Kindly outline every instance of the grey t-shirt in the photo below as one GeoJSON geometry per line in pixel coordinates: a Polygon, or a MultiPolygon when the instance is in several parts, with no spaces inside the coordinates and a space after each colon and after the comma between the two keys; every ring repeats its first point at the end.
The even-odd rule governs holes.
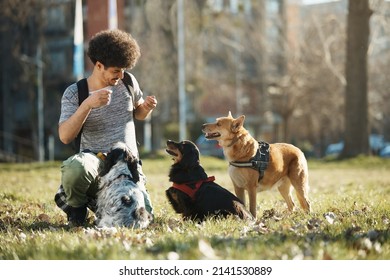
{"type": "MultiPolygon", "coordinates": [[[[80,143],[80,151],[88,149],[95,153],[100,152],[109,152],[113,145],[118,142],[125,142],[133,154],[138,156],[138,152],[135,133],[135,129],[133,117],[134,105],[144,96],[136,80],[132,75],[133,87],[133,95],[135,100],[133,100],[132,94],[127,89],[122,80],[119,81],[118,85],[114,86],[110,104],[96,109],[92,109],[84,124],[83,130],[80,143]]],[[[67,88],[64,93],[61,102],[61,113],[59,123],[61,123],[73,115],[79,106],[78,101],[77,85],[74,83],[67,88]]]]}

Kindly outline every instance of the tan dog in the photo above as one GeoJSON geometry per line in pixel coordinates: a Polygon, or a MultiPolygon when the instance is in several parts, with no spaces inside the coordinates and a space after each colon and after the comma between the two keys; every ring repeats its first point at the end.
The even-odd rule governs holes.
{"type": "Polygon", "coordinates": [[[207,139],[211,139],[218,140],[219,145],[223,147],[224,154],[229,163],[228,171],[234,186],[236,195],[245,203],[245,190],[247,190],[249,199],[249,209],[253,216],[256,217],[256,196],[257,192],[267,190],[276,187],[284,198],[290,211],[293,211],[295,206],[291,194],[292,186],[295,188],[297,196],[301,206],[305,211],[310,212],[311,208],[308,196],[309,187],[308,180],[308,168],[306,159],[302,151],[293,145],[285,143],[277,143],[269,145],[269,160],[268,165],[265,171],[261,172],[249,167],[241,167],[233,166],[234,163],[250,163],[258,152],[259,144],[249,133],[243,126],[245,118],[244,114],[235,120],[230,113],[227,117],[217,118],[215,123],[207,123],[202,126],[202,130],[207,139]]]}

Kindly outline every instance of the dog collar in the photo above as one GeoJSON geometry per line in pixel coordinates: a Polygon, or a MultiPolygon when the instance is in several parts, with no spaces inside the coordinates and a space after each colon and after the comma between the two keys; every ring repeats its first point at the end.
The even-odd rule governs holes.
{"type": "Polygon", "coordinates": [[[230,165],[241,168],[250,168],[254,169],[259,172],[259,181],[263,178],[264,174],[264,171],[267,169],[269,161],[269,144],[265,142],[259,142],[259,147],[255,156],[251,158],[248,162],[235,161],[229,162],[230,165]]]}
{"type": "Polygon", "coordinates": [[[95,155],[98,157],[103,161],[105,161],[107,154],[100,152],[99,152],[95,155]]]}
{"type": "Polygon", "coordinates": [[[203,183],[207,182],[211,182],[215,180],[215,178],[216,177],[212,176],[205,179],[197,181],[181,184],[173,183],[172,187],[181,191],[188,195],[194,202],[195,199],[195,195],[202,185],[203,183]]]}

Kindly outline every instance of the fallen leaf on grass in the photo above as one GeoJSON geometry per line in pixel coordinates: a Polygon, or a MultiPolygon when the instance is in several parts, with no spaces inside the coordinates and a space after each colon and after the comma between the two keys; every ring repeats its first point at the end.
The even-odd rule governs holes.
{"type": "Polygon", "coordinates": [[[167,259],[172,261],[174,260],[178,260],[180,259],[180,255],[176,252],[173,251],[169,252],[168,251],[167,258],[167,259]]]}
{"type": "Polygon", "coordinates": [[[322,259],[325,260],[333,260],[332,256],[327,252],[325,250],[323,253],[322,259]]]}
{"type": "Polygon", "coordinates": [[[19,238],[24,241],[25,241],[27,237],[25,233],[21,232],[19,235],[19,238]]]}
{"type": "Polygon", "coordinates": [[[248,226],[244,226],[241,230],[241,234],[242,236],[246,236],[247,233],[252,232],[256,232],[261,234],[265,234],[269,232],[269,230],[267,226],[261,221],[260,222],[256,222],[255,224],[248,226]]]}
{"type": "Polygon", "coordinates": [[[198,246],[199,250],[206,259],[218,259],[218,256],[216,255],[214,250],[210,244],[206,241],[202,239],[200,239],[198,243],[198,246]]]}
{"type": "Polygon", "coordinates": [[[82,230],[86,235],[96,239],[107,237],[114,237],[117,235],[118,231],[118,229],[114,227],[95,227],[91,228],[89,227],[87,228],[82,228],[82,230]]]}
{"type": "Polygon", "coordinates": [[[324,218],[326,219],[329,224],[333,224],[336,218],[336,215],[332,212],[328,212],[324,214],[324,218]]]}
{"type": "Polygon", "coordinates": [[[38,215],[37,220],[42,222],[46,222],[48,223],[50,222],[50,218],[47,214],[41,213],[43,214],[38,215]]]}
{"type": "Polygon", "coordinates": [[[260,222],[260,223],[254,226],[253,225],[253,230],[260,233],[264,234],[269,232],[269,229],[268,228],[264,223],[260,222]]]}
{"type": "Polygon", "coordinates": [[[295,222],[297,223],[292,223],[294,224],[290,226],[289,230],[295,233],[299,233],[301,231],[305,228],[303,223],[295,222]]]}
{"type": "Polygon", "coordinates": [[[281,215],[278,213],[277,212],[273,207],[272,209],[266,210],[264,210],[262,218],[266,220],[267,219],[272,219],[276,221],[280,221],[282,219],[282,215],[281,215]]]}
{"type": "Polygon", "coordinates": [[[152,247],[154,244],[154,242],[152,241],[153,240],[147,237],[145,237],[144,240],[144,244],[148,247],[152,247]]]}
{"type": "Polygon", "coordinates": [[[322,222],[320,219],[316,218],[313,218],[309,220],[307,224],[307,228],[310,230],[319,228],[322,222]]]}
{"type": "Polygon", "coordinates": [[[302,250],[298,245],[294,244],[290,247],[290,251],[291,257],[293,260],[302,260],[304,259],[304,255],[302,250]]]}

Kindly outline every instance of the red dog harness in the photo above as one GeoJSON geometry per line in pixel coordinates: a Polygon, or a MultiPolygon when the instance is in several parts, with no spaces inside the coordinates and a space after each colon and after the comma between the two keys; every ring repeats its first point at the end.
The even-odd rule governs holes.
{"type": "Polygon", "coordinates": [[[201,185],[206,182],[213,182],[215,179],[214,175],[205,179],[198,181],[181,184],[173,183],[172,187],[181,191],[188,195],[193,201],[195,200],[195,196],[196,192],[200,189],[201,185]]]}

